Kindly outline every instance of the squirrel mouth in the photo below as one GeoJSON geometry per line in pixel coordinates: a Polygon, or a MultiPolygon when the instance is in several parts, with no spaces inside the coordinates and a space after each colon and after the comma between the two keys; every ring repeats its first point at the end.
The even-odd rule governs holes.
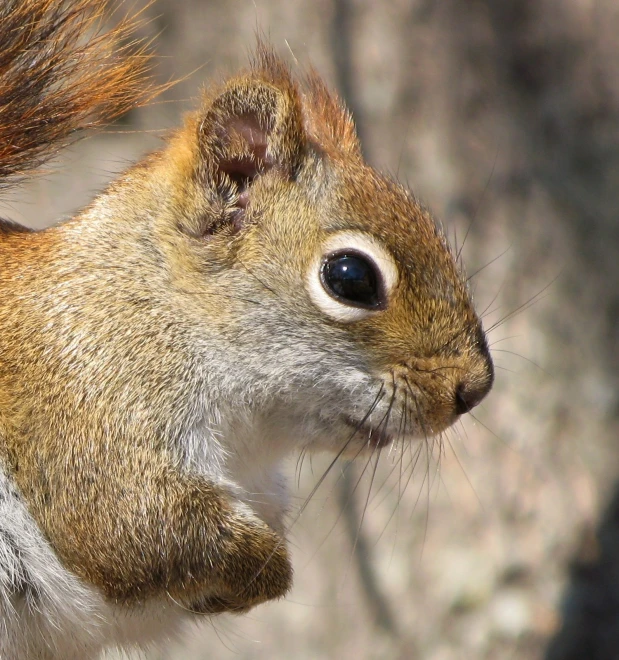
{"type": "Polygon", "coordinates": [[[367,446],[376,449],[381,449],[389,445],[393,442],[393,437],[382,428],[372,426],[366,422],[360,423],[346,416],[345,421],[347,425],[355,430],[356,432],[353,437],[357,437],[366,439],[367,446]]]}

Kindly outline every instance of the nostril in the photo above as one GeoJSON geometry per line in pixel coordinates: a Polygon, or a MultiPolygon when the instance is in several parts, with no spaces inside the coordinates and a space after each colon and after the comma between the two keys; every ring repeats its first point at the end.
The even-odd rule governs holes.
{"type": "Polygon", "coordinates": [[[489,391],[490,387],[486,385],[478,386],[477,387],[468,385],[461,381],[456,388],[455,393],[455,407],[457,415],[462,415],[469,412],[480,403],[489,391]]]}

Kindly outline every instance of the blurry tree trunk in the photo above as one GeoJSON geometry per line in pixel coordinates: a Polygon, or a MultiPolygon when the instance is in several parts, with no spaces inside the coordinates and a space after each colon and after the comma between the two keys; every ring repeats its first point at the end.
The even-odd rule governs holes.
{"type": "Polygon", "coordinates": [[[362,519],[358,509],[357,492],[355,488],[357,484],[357,471],[353,462],[346,466],[338,482],[338,500],[347,533],[351,546],[359,579],[365,595],[368,609],[375,624],[384,632],[395,637],[399,637],[399,633],[397,623],[392,612],[391,605],[381,590],[379,581],[375,571],[371,552],[366,535],[363,530],[362,519]]]}
{"type": "MultiPolygon", "coordinates": [[[[455,46],[454,59],[458,68],[467,62],[480,78],[492,70],[496,80],[498,105],[504,105],[504,117],[508,117],[512,144],[516,144],[519,152],[503,182],[505,194],[524,206],[529,195],[540,186],[562,214],[562,229],[574,246],[575,262],[566,265],[556,285],[567,307],[574,304],[576,319],[566,313],[561,331],[567,334],[585,319],[602,319],[598,334],[592,326],[586,349],[595,362],[588,367],[606,372],[609,382],[619,384],[619,262],[616,256],[619,244],[619,132],[617,128],[618,98],[607,87],[610,69],[606,59],[593,56],[605,46],[597,40],[604,26],[595,20],[606,14],[593,10],[584,15],[575,3],[525,0],[496,1],[484,0],[474,5],[457,0],[451,4],[449,20],[455,46]],[[491,37],[475,44],[480,24],[488,26],[491,37]],[[587,16],[587,23],[578,19],[587,16]]],[[[616,484],[611,502],[596,532],[590,531],[575,554],[570,567],[570,579],[562,607],[563,626],[548,646],[546,660],[616,660],[619,656],[619,488],[616,484]]],[[[606,420],[609,430],[618,426],[617,413],[606,420]]],[[[569,386],[564,385],[566,406],[571,406],[569,386]]],[[[539,253],[531,265],[539,269],[539,253]]],[[[619,400],[616,390],[605,395],[619,400]]],[[[573,368],[567,363],[565,376],[573,368]]]]}

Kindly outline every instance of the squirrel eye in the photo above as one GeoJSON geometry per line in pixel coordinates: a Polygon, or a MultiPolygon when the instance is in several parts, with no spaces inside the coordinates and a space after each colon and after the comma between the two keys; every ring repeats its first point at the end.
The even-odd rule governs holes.
{"type": "Polygon", "coordinates": [[[325,257],[321,269],[321,281],[327,293],[337,300],[350,306],[374,310],[384,308],[384,287],[381,274],[375,263],[367,256],[354,251],[340,251],[325,257]]]}

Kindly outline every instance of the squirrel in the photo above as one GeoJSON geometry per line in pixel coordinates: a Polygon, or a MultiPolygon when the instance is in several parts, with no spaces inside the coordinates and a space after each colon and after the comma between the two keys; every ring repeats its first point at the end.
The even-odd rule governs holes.
{"type": "MultiPolygon", "coordinates": [[[[291,585],[292,571],[286,543],[288,488],[280,465],[287,455],[303,450],[355,457],[400,442],[417,442],[439,434],[486,397],[494,378],[487,341],[460,266],[438,224],[407,189],[365,163],[350,114],[314,72],[298,80],[272,49],[259,41],[251,67],[206,89],[200,105],[167,140],[164,147],[127,170],[75,218],[35,233],[3,219],[0,229],[0,658],[93,658],[106,646],[150,645],[166,639],[185,619],[225,612],[245,612],[260,603],[285,596],[291,585]]],[[[130,18],[109,32],[99,29],[106,0],[5,0],[0,10],[0,176],[5,186],[37,169],[80,129],[108,121],[149,97],[147,52],[128,37],[136,25],[130,18]]]]}

